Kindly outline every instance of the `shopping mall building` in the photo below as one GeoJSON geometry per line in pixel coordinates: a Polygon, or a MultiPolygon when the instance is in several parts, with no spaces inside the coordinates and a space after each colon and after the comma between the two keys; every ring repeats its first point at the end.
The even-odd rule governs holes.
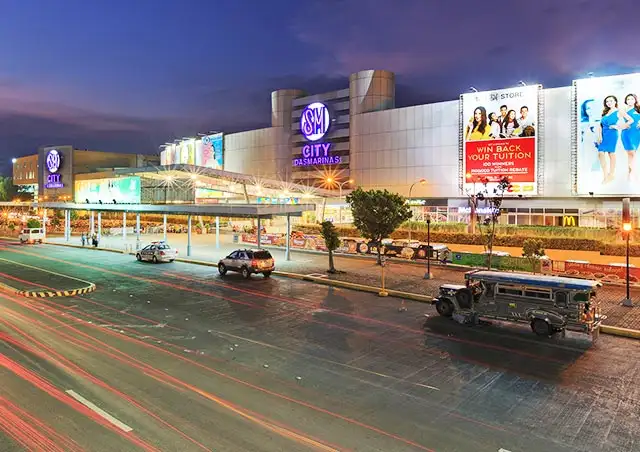
{"type": "Polygon", "coordinates": [[[504,223],[523,225],[590,226],[613,226],[619,218],[620,199],[640,192],[640,179],[635,179],[635,155],[640,139],[640,104],[640,74],[581,79],[566,87],[545,89],[538,85],[524,85],[491,91],[466,93],[455,100],[395,109],[395,76],[390,71],[372,70],[352,74],[342,90],[310,95],[295,89],[283,89],[271,93],[271,127],[231,134],[211,133],[164,143],[159,156],[107,153],[77,150],[70,146],[41,147],[37,155],[20,158],[14,162],[14,183],[32,187],[40,199],[68,199],[90,203],[198,203],[241,202],[296,204],[303,198],[314,199],[317,206],[326,203],[325,216],[336,221],[349,221],[348,209],[344,209],[344,196],[352,187],[383,188],[409,197],[419,221],[429,214],[434,221],[468,221],[469,212],[468,196],[487,187],[491,192],[497,179],[508,175],[511,185],[505,199],[502,219],[504,223]]]}

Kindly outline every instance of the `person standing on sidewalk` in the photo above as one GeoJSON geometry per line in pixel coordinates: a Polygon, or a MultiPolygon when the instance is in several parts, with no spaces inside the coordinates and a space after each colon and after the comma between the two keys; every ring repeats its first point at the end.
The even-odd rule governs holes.
{"type": "Polygon", "coordinates": [[[87,240],[87,238],[84,232],[81,235],[81,242],[83,247],[84,247],[87,240]]]}

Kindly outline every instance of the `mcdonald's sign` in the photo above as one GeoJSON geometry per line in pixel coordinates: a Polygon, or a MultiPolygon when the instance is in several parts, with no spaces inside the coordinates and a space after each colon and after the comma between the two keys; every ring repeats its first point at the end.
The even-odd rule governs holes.
{"type": "Polygon", "coordinates": [[[576,216],[570,215],[564,215],[562,221],[562,226],[565,227],[576,227],[578,222],[577,220],[578,220],[576,216]]]}

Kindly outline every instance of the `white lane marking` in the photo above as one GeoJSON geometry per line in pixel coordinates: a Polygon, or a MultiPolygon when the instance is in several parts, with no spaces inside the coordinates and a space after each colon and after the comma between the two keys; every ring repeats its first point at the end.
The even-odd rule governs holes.
{"type": "Polygon", "coordinates": [[[78,401],[111,423],[125,432],[130,432],[134,430],[127,425],[117,419],[77,393],[72,390],[64,391],[78,401]]]}
{"type": "Polygon", "coordinates": [[[508,450],[503,448],[501,448],[497,451],[500,452],[512,452],[508,450]]]}

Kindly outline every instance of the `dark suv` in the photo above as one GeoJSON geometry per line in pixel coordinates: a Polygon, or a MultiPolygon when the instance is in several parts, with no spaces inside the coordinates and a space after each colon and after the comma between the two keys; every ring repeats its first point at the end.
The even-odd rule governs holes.
{"type": "Polygon", "coordinates": [[[275,268],[274,260],[271,254],[267,250],[257,249],[253,250],[247,249],[242,249],[234,251],[224,258],[219,261],[218,268],[220,275],[223,276],[230,270],[240,272],[244,278],[248,279],[253,274],[262,273],[265,277],[269,277],[275,268]]]}

